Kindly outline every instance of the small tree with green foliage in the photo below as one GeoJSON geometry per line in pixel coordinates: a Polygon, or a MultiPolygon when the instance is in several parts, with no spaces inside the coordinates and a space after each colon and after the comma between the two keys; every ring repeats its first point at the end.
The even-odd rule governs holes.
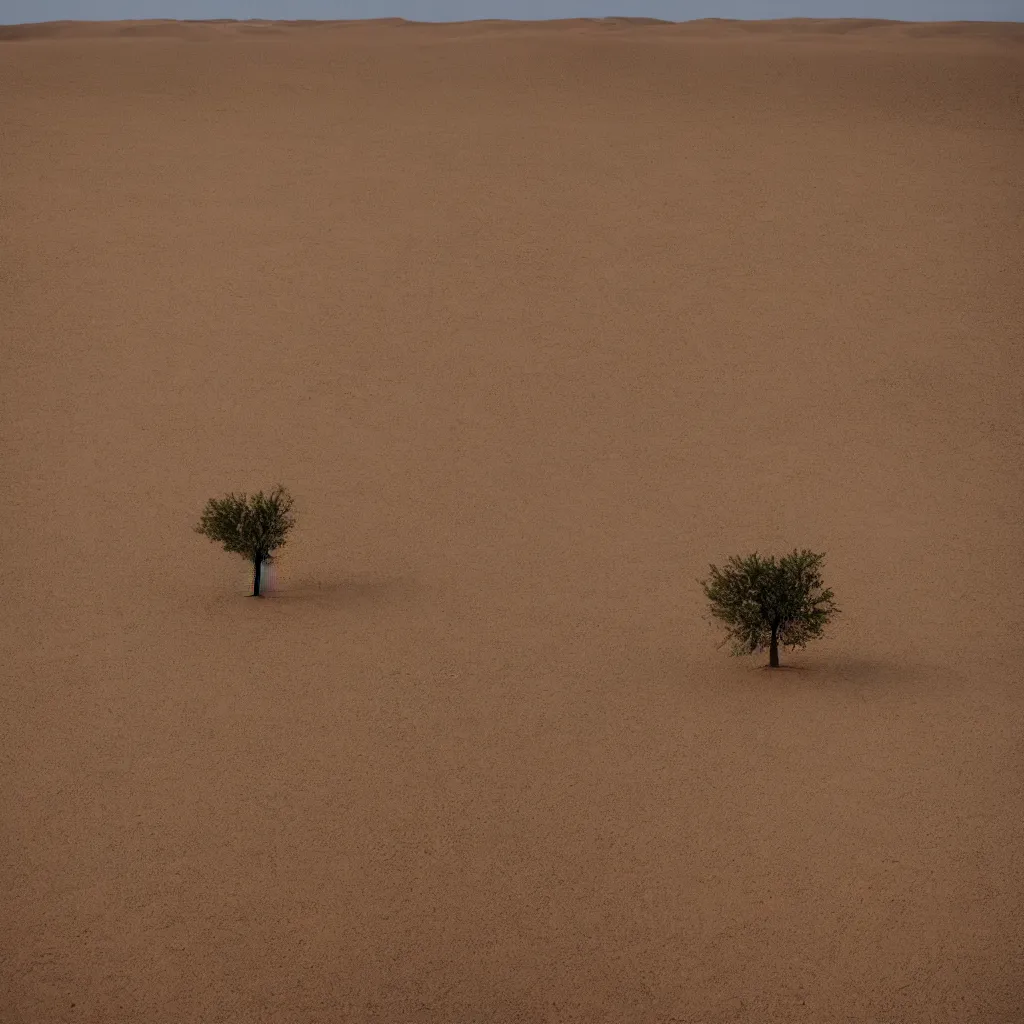
{"type": "Polygon", "coordinates": [[[776,563],[774,556],[763,560],[756,552],[745,559],[733,557],[722,572],[712,564],[710,580],[698,580],[711,604],[711,614],[729,626],[724,643],[733,640],[732,654],[740,656],[769,648],[769,667],[779,667],[779,646],[804,648],[808,640],[820,637],[824,626],[840,610],[834,606],[832,590],[820,590],[822,583],[818,569],[825,555],[796,550],[776,563]]]}
{"type": "Polygon", "coordinates": [[[294,518],[289,514],[294,501],[284,488],[280,485],[266,497],[262,491],[252,496],[229,494],[225,498],[209,500],[194,531],[222,545],[226,551],[243,555],[254,564],[253,597],[261,597],[261,566],[273,562],[273,552],[284,545],[287,532],[294,526],[294,518]]]}

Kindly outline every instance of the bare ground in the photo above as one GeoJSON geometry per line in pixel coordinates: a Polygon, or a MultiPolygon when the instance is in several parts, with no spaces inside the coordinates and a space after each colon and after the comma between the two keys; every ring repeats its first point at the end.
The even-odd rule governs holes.
{"type": "Polygon", "coordinates": [[[324,1022],[702,1024],[1012,1024],[1024,1018],[1022,576],[1024,26],[850,22],[421,24],[76,23],[0,28],[2,195],[2,579],[0,1019],[11,1024],[324,1022]],[[820,550],[842,614],[824,640],[784,656],[781,673],[719,651],[696,579],[731,555],[794,549],[820,550]],[[295,493],[300,524],[281,556],[278,594],[249,600],[247,565],[190,532],[207,497],[281,483],[295,493]]]}

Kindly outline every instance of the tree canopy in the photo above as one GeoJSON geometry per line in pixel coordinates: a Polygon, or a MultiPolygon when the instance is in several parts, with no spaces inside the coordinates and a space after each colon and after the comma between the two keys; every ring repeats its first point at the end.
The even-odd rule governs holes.
{"type": "Polygon", "coordinates": [[[293,505],[293,499],[283,486],[279,486],[268,495],[260,492],[252,496],[231,493],[220,499],[210,499],[203,511],[195,532],[223,545],[225,551],[239,554],[254,562],[254,596],[260,596],[260,565],[274,561],[273,552],[285,544],[288,531],[294,526],[295,520],[290,511],[293,505]]]}
{"type": "Polygon", "coordinates": [[[804,647],[809,640],[820,637],[826,624],[839,610],[834,604],[832,590],[823,590],[819,568],[825,556],[805,550],[782,557],[777,563],[775,557],[761,558],[757,552],[744,559],[733,556],[723,571],[711,564],[710,580],[698,580],[711,604],[711,615],[728,625],[727,634],[723,644],[732,641],[732,654],[743,656],[769,647],[771,667],[779,667],[778,647],[804,647]]]}

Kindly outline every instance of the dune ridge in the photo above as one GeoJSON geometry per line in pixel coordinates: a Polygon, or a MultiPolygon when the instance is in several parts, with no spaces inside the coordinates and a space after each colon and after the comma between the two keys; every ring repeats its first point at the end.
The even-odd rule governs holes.
{"type": "Polygon", "coordinates": [[[499,33],[578,30],[650,36],[735,38],[749,35],[760,39],[857,38],[873,41],[909,39],[986,40],[1016,45],[1024,43],[1024,22],[982,22],[958,21],[921,23],[879,19],[842,19],[796,18],[755,21],[712,18],[673,23],[655,18],[623,17],[556,19],[544,21],[507,21],[496,19],[442,23],[418,22],[402,18],[316,21],[308,20],[225,19],[187,20],[154,19],[90,22],[73,20],[0,26],[0,42],[89,39],[163,38],[196,41],[209,41],[248,35],[287,35],[294,32],[375,31],[382,29],[414,29],[440,35],[472,31],[499,33]]]}

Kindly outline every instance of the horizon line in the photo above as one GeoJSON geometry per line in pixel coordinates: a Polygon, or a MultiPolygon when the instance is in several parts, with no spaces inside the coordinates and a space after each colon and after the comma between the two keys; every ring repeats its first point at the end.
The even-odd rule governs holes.
{"type": "Polygon", "coordinates": [[[840,16],[796,16],[776,18],[731,18],[715,17],[693,18],[676,21],[644,16],[624,15],[582,16],[554,18],[492,18],[460,19],[447,21],[421,21],[400,16],[384,16],[373,18],[305,18],[166,18],[158,17],[136,18],[63,18],[11,23],[0,22],[7,27],[16,27],[20,25],[134,23],[152,22],[190,24],[343,24],[389,22],[401,22],[412,25],[521,23],[542,24],[576,21],[625,21],[639,25],[673,25],[703,22],[742,23],[804,22],[840,22],[881,24],[1024,24],[1024,20],[958,19],[900,19],[840,16]]]}

